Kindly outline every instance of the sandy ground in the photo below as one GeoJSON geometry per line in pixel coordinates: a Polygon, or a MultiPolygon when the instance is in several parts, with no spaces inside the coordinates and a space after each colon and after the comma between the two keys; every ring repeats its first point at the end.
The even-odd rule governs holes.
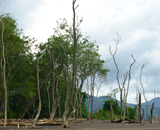
{"type": "MultiPolygon", "coordinates": [[[[69,122],[69,126],[71,127],[67,129],[74,130],[100,130],[98,129],[103,130],[160,130],[160,122],[154,122],[154,124],[150,124],[149,122],[145,122],[145,125],[142,125],[138,123],[109,123],[104,122],[103,124],[102,122],[100,123],[96,122],[92,123],[79,123],[69,122]]],[[[62,127],[59,125],[48,125],[44,126],[37,126],[38,130],[46,130],[55,129],[59,129],[62,127]]],[[[1,125],[0,127],[0,130],[2,129],[3,130],[8,129],[12,130],[16,129],[17,130],[17,126],[8,126],[4,129],[1,125]]],[[[33,130],[29,128],[31,127],[20,126],[19,130],[23,129],[24,130],[28,129],[33,130]]]]}

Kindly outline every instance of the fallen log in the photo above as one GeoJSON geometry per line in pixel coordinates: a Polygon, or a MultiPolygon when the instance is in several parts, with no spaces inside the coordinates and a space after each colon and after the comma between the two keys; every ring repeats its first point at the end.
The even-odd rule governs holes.
{"type": "MultiPolygon", "coordinates": [[[[126,123],[140,123],[140,121],[132,120],[125,118],[124,121],[126,123]]],[[[122,123],[123,121],[123,119],[119,120],[121,119],[117,120],[115,120],[111,123],[122,123]]]]}
{"type": "MultiPolygon", "coordinates": [[[[19,126],[32,126],[33,123],[31,121],[30,123],[28,122],[29,123],[23,122],[14,122],[10,123],[6,123],[6,125],[11,126],[17,126],[19,123],[19,126]]],[[[63,123],[59,122],[36,122],[36,125],[60,125],[63,123]]],[[[3,126],[5,124],[2,122],[0,122],[0,126],[3,126]]]]}

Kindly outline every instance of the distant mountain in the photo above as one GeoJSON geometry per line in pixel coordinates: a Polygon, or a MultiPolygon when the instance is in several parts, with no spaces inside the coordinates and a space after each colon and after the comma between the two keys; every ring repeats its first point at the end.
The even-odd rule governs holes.
{"type": "MultiPolygon", "coordinates": [[[[102,109],[103,107],[103,105],[105,101],[106,100],[110,99],[105,96],[100,96],[98,97],[97,98],[97,107],[98,109],[102,109]]],[[[97,111],[96,110],[96,98],[94,95],[93,108],[93,112],[97,111]]],[[[88,109],[88,97],[86,100],[87,104],[86,105],[88,109]]],[[[91,97],[90,99],[90,111],[91,109],[91,97]]],[[[90,96],[90,95],[89,94],[89,96],[90,96]]]]}
{"type": "MultiPolygon", "coordinates": [[[[157,98],[154,98],[149,101],[147,101],[148,105],[151,105],[152,106],[153,101],[155,104],[154,103],[155,107],[159,107],[160,105],[160,97],[155,97],[157,98]]],[[[141,104],[143,105],[141,106],[146,106],[146,102],[141,104]]]]}
{"type": "MultiPolygon", "coordinates": [[[[158,113],[160,109],[159,110],[160,104],[160,97],[155,97],[157,98],[154,98],[149,101],[148,102],[148,112],[150,116],[150,110],[152,106],[153,101],[155,104],[155,112],[157,119],[158,117],[158,113]]],[[[105,96],[100,96],[98,97],[97,98],[97,105],[98,109],[102,109],[103,107],[103,103],[104,105],[105,100],[109,100],[110,99],[105,96]]],[[[93,112],[96,112],[96,97],[94,96],[93,108],[93,112]]],[[[140,105],[142,105],[142,109],[143,109],[143,107],[145,112],[146,113],[146,102],[145,102],[140,105]]],[[[128,103],[127,105],[133,108],[136,104],[128,103]]],[[[88,97],[86,100],[87,104],[86,105],[88,108],[88,97]]],[[[90,111],[91,109],[91,99],[90,101],[90,111]]],[[[120,102],[118,99],[118,103],[120,107],[120,102]]],[[[147,118],[147,114],[146,114],[145,115],[145,118],[147,118]]]]}
{"type": "MultiPolygon", "coordinates": [[[[103,107],[104,102],[107,100],[109,100],[109,98],[105,96],[100,96],[98,97],[97,98],[97,107],[98,109],[102,109],[103,107]]],[[[93,108],[93,112],[96,112],[96,98],[94,95],[93,108]]],[[[136,104],[128,103],[127,105],[133,108],[135,105],[136,104]]],[[[86,100],[87,104],[86,105],[88,108],[88,97],[86,100]]],[[[91,109],[91,98],[90,100],[90,111],[91,109]]],[[[119,105],[120,107],[120,102],[121,101],[117,100],[119,105]]],[[[89,96],[90,96],[90,95],[89,94],[89,96]]]]}

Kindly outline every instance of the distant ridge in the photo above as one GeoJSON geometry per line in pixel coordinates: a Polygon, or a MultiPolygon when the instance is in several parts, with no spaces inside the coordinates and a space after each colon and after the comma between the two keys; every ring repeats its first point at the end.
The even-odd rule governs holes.
{"type": "MultiPolygon", "coordinates": [[[[152,103],[155,102],[156,117],[158,118],[158,113],[160,109],[159,110],[160,104],[160,97],[155,97],[157,98],[154,98],[148,101],[148,112],[150,116],[150,110],[152,106],[152,103]]],[[[105,100],[109,100],[109,98],[105,96],[101,96],[97,97],[97,107],[98,109],[102,109],[103,107],[103,103],[104,105],[105,100]]],[[[93,112],[96,112],[96,97],[94,96],[93,108],[93,112]]],[[[141,104],[145,111],[146,111],[146,102],[145,102],[141,104]]],[[[137,104],[128,103],[127,105],[133,108],[136,104],[137,106],[137,104]]],[[[86,105],[88,108],[88,97],[86,100],[87,104],[86,105]]],[[[120,102],[121,101],[117,100],[119,105],[120,107],[120,102]]],[[[91,99],[90,101],[90,111],[91,109],[91,99]]],[[[146,115],[145,113],[145,117],[146,119],[146,115]]]]}

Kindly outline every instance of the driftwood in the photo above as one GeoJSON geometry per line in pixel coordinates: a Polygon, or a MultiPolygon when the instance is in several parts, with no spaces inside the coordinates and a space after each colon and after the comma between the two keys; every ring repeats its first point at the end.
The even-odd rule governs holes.
{"type": "MultiPolygon", "coordinates": [[[[129,123],[140,123],[140,121],[132,120],[126,118],[125,117],[124,122],[129,123]]],[[[111,123],[123,123],[123,119],[119,120],[121,119],[117,120],[116,120],[111,123]]]]}
{"type": "MultiPolygon", "coordinates": [[[[16,119],[8,119],[6,125],[15,126],[32,126],[33,122],[32,124],[33,120],[34,119],[22,119],[24,120],[16,119]]],[[[47,119],[39,119],[36,123],[36,125],[61,125],[62,124],[60,120],[55,119],[56,121],[49,122],[49,120],[47,119]]],[[[3,126],[4,124],[4,120],[2,120],[4,119],[0,120],[0,126],[3,126]]]]}

